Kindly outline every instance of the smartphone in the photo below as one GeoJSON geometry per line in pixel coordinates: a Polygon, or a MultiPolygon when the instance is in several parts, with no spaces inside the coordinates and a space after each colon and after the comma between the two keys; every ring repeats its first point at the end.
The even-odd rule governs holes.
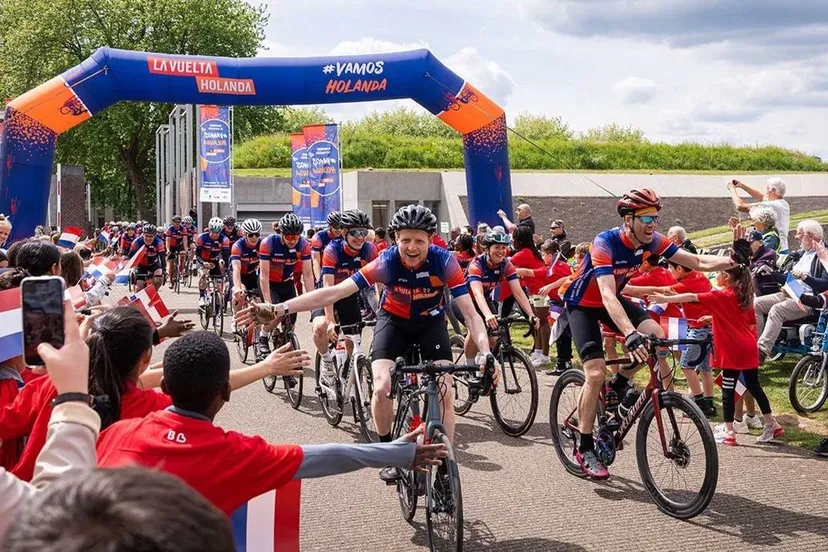
{"type": "Polygon", "coordinates": [[[23,343],[25,363],[29,365],[44,365],[43,361],[37,353],[37,346],[43,342],[47,342],[56,348],[62,347],[64,340],[64,322],[63,307],[65,283],[61,277],[53,276],[23,278],[21,285],[21,302],[23,322],[23,343]]]}

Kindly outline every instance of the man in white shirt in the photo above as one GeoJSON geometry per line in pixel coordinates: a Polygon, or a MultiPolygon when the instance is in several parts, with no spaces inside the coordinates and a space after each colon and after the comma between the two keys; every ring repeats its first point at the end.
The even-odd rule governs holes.
{"type": "Polygon", "coordinates": [[[780,236],[780,253],[788,253],[788,236],[790,221],[790,208],[788,202],[783,199],[786,192],[786,184],[781,178],[774,177],[767,179],[766,189],[764,193],[735,179],[728,183],[727,187],[731,194],[731,198],[736,209],[741,212],[749,212],[752,207],[759,205],[766,205],[775,211],[777,220],[776,227],[780,236]],[[748,203],[738,195],[737,189],[742,189],[759,203],[748,203]]]}

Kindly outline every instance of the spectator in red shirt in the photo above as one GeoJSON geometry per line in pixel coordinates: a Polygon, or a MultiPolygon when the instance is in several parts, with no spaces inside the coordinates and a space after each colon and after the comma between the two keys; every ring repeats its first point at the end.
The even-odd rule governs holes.
{"type": "Polygon", "coordinates": [[[448,246],[446,242],[439,234],[436,233],[432,235],[431,240],[431,244],[435,245],[444,249],[448,249],[448,246]]]}
{"type": "MultiPolygon", "coordinates": [[[[27,369],[22,355],[0,361],[0,410],[12,404],[25,383],[23,374],[32,371],[27,369]]],[[[18,461],[23,449],[24,441],[21,437],[16,439],[3,440],[0,444],[0,466],[10,472],[18,461]]],[[[0,274],[0,291],[19,288],[23,278],[29,275],[25,270],[14,268],[0,274]]]]}
{"type": "Polygon", "coordinates": [[[386,229],[382,227],[377,227],[374,231],[375,234],[374,243],[377,249],[377,253],[381,252],[389,247],[389,243],[386,239],[386,229]]]}
{"type": "MultiPolygon", "coordinates": [[[[624,289],[624,295],[632,297],[638,297],[645,301],[648,294],[654,292],[653,288],[668,287],[675,284],[676,280],[670,272],[665,267],[658,265],[662,258],[657,255],[650,255],[644,259],[639,271],[639,274],[631,279],[628,284],[624,289]]],[[[684,318],[680,307],[676,305],[669,305],[660,316],[652,310],[649,311],[650,316],[657,321],[662,317],[667,318],[684,318]]]]}
{"type": "Polygon", "coordinates": [[[345,444],[317,445],[269,444],[260,437],[225,431],[212,422],[231,394],[229,352],[224,342],[212,332],[197,332],[181,337],[165,351],[162,389],[172,397],[173,406],[140,419],[124,420],[113,425],[101,434],[97,448],[99,465],[113,467],[135,464],[156,468],[180,477],[228,516],[248,501],[268,491],[282,487],[293,480],[345,473],[366,467],[392,466],[418,469],[440,464],[447,451],[445,445],[420,445],[415,443],[416,431],[397,441],[365,445],[345,444]]]}
{"type": "MultiPolygon", "coordinates": [[[[540,295],[540,287],[546,283],[545,278],[546,266],[541,255],[534,242],[534,237],[532,229],[524,225],[518,225],[514,231],[515,252],[510,259],[521,279],[521,285],[527,289],[530,302],[534,313],[527,313],[527,317],[532,314],[539,319],[539,327],[534,333],[534,345],[530,359],[535,367],[550,363],[549,352],[549,339],[551,331],[548,321],[548,308],[546,295],[540,295]]],[[[510,314],[513,304],[513,298],[504,299],[504,316],[510,314]]]]}
{"type": "Polygon", "coordinates": [[[469,264],[476,256],[474,238],[469,234],[460,234],[455,242],[455,248],[452,253],[457,260],[459,265],[464,271],[468,268],[469,264]]]}
{"type": "MultiPolygon", "coordinates": [[[[559,242],[548,238],[541,247],[541,252],[545,265],[545,285],[539,289],[539,293],[548,297],[550,312],[554,312],[558,317],[565,308],[562,300],[559,295],[558,290],[572,273],[571,268],[559,251],[560,247],[559,242]]],[[[565,329],[558,331],[558,336],[555,342],[557,355],[555,369],[544,372],[549,375],[560,375],[566,370],[572,367],[572,343],[571,332],[566,322],[561,322],[567,325],[565,329]]]]}

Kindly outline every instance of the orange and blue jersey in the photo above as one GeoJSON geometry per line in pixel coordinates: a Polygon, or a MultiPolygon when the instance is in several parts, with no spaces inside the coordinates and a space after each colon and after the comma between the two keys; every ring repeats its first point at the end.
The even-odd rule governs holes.
{"type": "Polygon", "coordinates": [[[134,256],[142,247],[145,247],[145,254],[142,259],[138,262],[137,266],[142,267],[160,267],[162,263],[159,255],[165,253],[165,248],[164,241],[157,234],[149,246],[145,242],[143,236],[136,237],[133,241],[129,253],[130,257],[134,256]]]}
{"type": "Polygon", "coordinates": [[[215,239],[212,238],[210,232],[204,232],[197,237],[195,243],[196,247],[195,256],[205,262],[217,262],[220,258],[227,262],[230,254],[230,240],[224,235],[219,233],[215,239]]]}
{"type": "Polygon", "coordinates": [[[487,255],[480,255],[471,260],[467,269],[467,280],[469,283],[474,282],[479,282],[483,285],[484,294],[488,294],[503,282],[517,280],[518,276],[514,266],[509,259],[505,259],[499,264],[492,266],[489,262],[487,255]]]}
{"type": "Polygon", "coordinates": [[[190,243],[192,244],[197,234],[197,230],[195,224],[190,224],[182,223],[180,228],[183,228],[187,235],[190,243]]]}
{"type": "Polygon", "coordinates": [[[186,230],[181,224],[177,229],[174,225],[170,225],[165,232],[165,237],[169,244],[170,249],[183,246],[184,242],[184,238],[188,235],[186,230]]]}
{"type": "Polygon", "coordinates": [[[300,237],[296,245],[290,248],[285,245],[280,234],[272,234],[262,241],[259,250],[259,261],[270,263],[270,270],[269,281],[273,283],[290,282],[296,273],[302,273],[302,262],[309,261],[311,257],[311,251],[310,244],[304,237],[300,237]],[[295,268],[298,263],[299,269],[295,268]]]}
{"type": "Polygon", "coordinates": [[[240,273],[243,276],[248,274],[255,273],[259,265],[259,250],[262,240],[258,239],[255,245],[251,247],[247,242],[247,238],[240,238],[232,245],[230,256],[230,262],[239,261],[241,266],[240,273]]]}
{"type": "Polygon", "coordinates": [[[118,245],[119,251],[122,256],[130,256],[131,246],[136,237],[136,235],[129,236],[125,231],[118,239],[118,245]]]}
{"type": "Polygon", "coordinates": [[[378,253],[374,244],[366,241],[359,251],[355,251],[348,245],[344,239],[334,239],[325,249],[322,258],[321,275],[334,275],[334,283],[337,284],[345,280],[377,258],[378,253]]]}
{"type": "Polygon", "coordinates": [[[323,230],[314,234],[310,242],[312,251],[320,253],[323,253],[326,248],[333,240],[340,239],[340,237],[332,235],[329,230],[323,230]]]}
{"type": "Polygon", "coordinates": [[[228,233],[225,226],[222,228],[221,233],[223,236],[227,237],[230,243],[233,244],[235,243],[237,239],[241,237],[240,230],[238,226],[234,226],[232,230],[228,233]]]}
{"type": "Polygon", "coordinates": [[[620,295],[623,288],[636,273],[644,259],[652,255],[662,255],[671,258],[679,249],[663,235],[655,232],[651,242],[638,248],[626,237],[623,228],[617,227],[598,234],[576,272],[560,287],[559,292],[567,306],[603,307],[603,302],[597,280],[599,276],[611,275],[615,276],[616,292],[620,295]]]}
{"type": "Polygon", "coordinates": [[[365,289],[376,283],[384,284],[380,308],[390,314],[406,319],[422,320],[442,316],[444,309],[444,288],[448,288],[454,298],[468,294],[468,289],[463,272],[454,256],[446,250],[430,244],[425,262],[415,269],[407,268],[402,262],[397,246],[390,247],[384,251],[374,260],[351,277],[360,289],[365,289]]]}

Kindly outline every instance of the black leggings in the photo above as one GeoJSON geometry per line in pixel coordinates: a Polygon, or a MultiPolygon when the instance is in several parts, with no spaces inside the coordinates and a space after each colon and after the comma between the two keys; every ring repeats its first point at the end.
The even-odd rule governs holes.
{"type": "Polygon", "coordinates": [[[752,394],[760,408],[761,414],[769,414],[772,412],[768,398],[760,384],[758,376],[758,370],[740,370],[724,369],[722,372],[722,399],[724,422],[733,422],[734,418],[735,404],[735,388],[742,373],[746,389],[752,394]]]}

